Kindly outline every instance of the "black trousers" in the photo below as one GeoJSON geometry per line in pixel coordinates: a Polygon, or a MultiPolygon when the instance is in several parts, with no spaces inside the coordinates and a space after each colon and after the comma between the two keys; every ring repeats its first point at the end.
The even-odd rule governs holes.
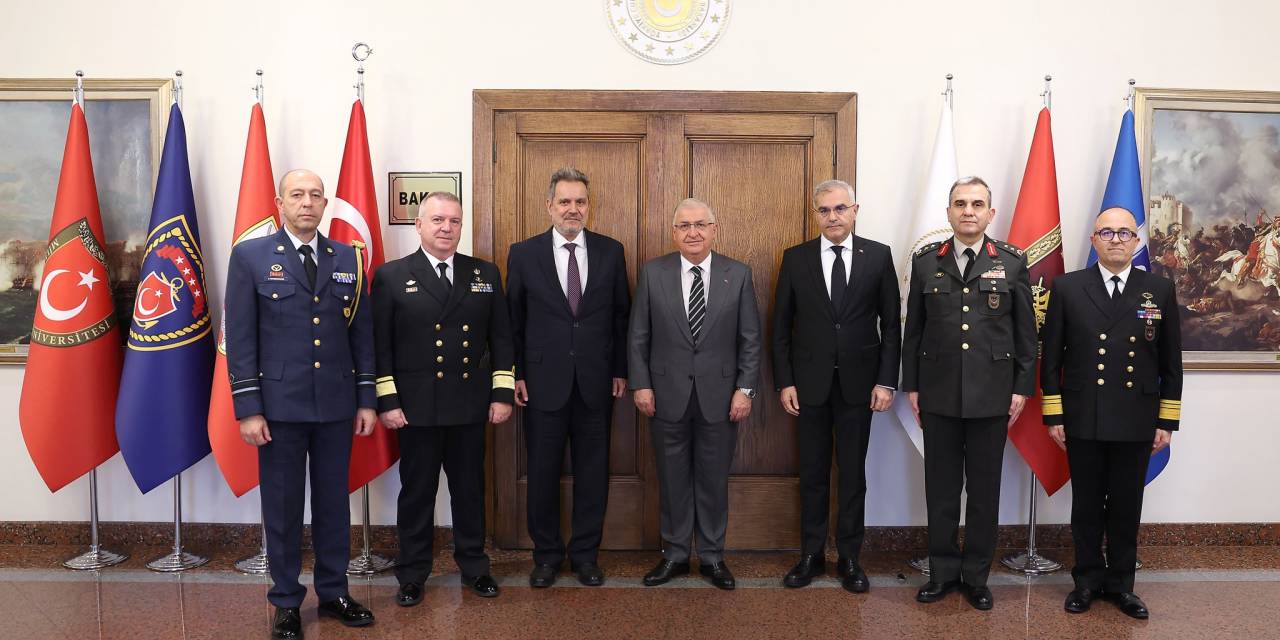
{"type": "Polygon", "coordinates": [[[797,440],[800,468],[802,554],[823,554],[828,533],[830,482],[833,440],[838,468],[838,504],[836,530],[836,545],[840,557],[857,561],[865,534],[864,522],[866,486],[865,465],[872,415],[869,392],[863,402],[852,404],[844,400],[838,378],[833,379],[828,400],[820,405],[801,405],[798,423],[797,440]]]}
{"type": "Polygon", "coordinates": [[[675,562],[687,562],[691,554],[691,539],[696,539],[697,556],[704,565],[722,562],[728,518],[728,480],[737,441],[737,424],[726,420],[710,422],[701,415],[696,386],[692,391],[686,412],[678,422],[667,422],[656,418],[650,419],[650,436],[658,473],[660,493],[660,533],[663,540],[663,554],[665,559],[675,562]]]}
{"type": "Polygon", "coordinates": [[[922,412],[921,419],[924,433],[926,493],[931,580],[938,583],[959,580],[971,586],[986,586],[996,546],[1000,487],[1003,453],[1007,435],[1008,416],[984,418],[957,418],[922,412]],[[968,484],[965,543],[963,552],[958,542],[961,491],[968,484]]]}
{"type": "Polygon", "coordinates": [[[524,427],[527,451],[527,517],[529,532],[534,545],[533,558],[536,563],[560,565],[567,554],[560,530],[560,485],[566,441],[569,445],[573,477],[572,528],[567,550],[571,565],[575,567],[586,562],[596,562],[601,541],[609,487],[610,426],[613,400],[611,396],[598,399],[599,409],[593,409],[581,398],[580,387],[575,383],[566,405],[554,411],[541,411],[529,406],[524,408],[524,427]]]}
{"type": "Polygon", "coordinates": [[[398,432],[401,455],[400,474],[402,486],[398,498],[397,529],[400,549],[395,573],[400,584],[425,582],[432,570],[435,503],[442,466],[448,480],[453,523],[454,557],[463,576],[474,577],[489,574],[489,559],[484,550],[484,472],[485,434],[484,423],[446,426],[407,426],[398,432]]]}
{"type": "Polygon", "coordinates": [[[1133,591],[1137,549],[1137,540],[1147,467],[1151,453],[1151,442],[1107,442],[1068,438],[1067,451],[1073,489],[1071,520],[1076,559],[1072,574],[1077,587],[1119,593],[1133,591]],[[1104,534],[1106,539],[1105,557],[1102,549],[1104,534]]]}
{"type": "Polygon", "coordinates": [[[269,422],[272,441],[258,448],[260,488],[270,574],[273,583],[268,592],[268,600],[278,607],[299,607],[307,591],[298,581],[301,568],[303,522],[308,463],[310,467],[312,538],[315,558],[314,588],[321,603],[348,596],[347,567],[350,551],[350,512],[347,487],[353,434],[352,421],[313,423],[269,422]]]}

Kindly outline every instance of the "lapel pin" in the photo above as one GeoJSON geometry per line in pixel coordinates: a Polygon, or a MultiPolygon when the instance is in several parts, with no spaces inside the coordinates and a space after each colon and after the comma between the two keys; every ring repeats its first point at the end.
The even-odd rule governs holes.
{"type": "Polygon", "coordinates": [[[411,279],[407,281],[406,281],[405,285],[407,286],[411,286],[415,284],[416,284],[416,280],[411,279]]]}
{"type": "Polygon", "coordinates": [[[284,247],[283,245],[279,245],[276,247],[276,251],[278,252],[282,252],[284,251],[284,247]]]}

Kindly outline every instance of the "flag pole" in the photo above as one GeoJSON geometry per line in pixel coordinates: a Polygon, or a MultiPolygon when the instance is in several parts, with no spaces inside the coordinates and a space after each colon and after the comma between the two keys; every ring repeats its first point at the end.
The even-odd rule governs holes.
{"type": "MultiPolygon", "coordinates": [[[[269,573],[269,562],[267,554],[267,536],[265,524],[265,518],[261,511],[261,500],[260,505],[260,547],[256,554],[239,559],[232,564],[238,572],[250,575],[264,575],[269,573]]],[[[262,104],[264,95],[263,76],[263,69],[256,69],[256,83],[253,90],[256,102],[262,104]]]]}
{"type": "MultiPolygon", "coordinates": [[[[181,471],[173,477],[174,505],[174,544],[171,552],[147,563],[146,567],[152,571],[161,572],[177,572],[201,566],[208,562],[208,558],[184,551],[182,547],[181,530],[182,515],[181,488],[181,471]]],[[[182,109],[183,85],[183,73],[180,69],[175,74],[175,84],[172,104],[182,109]]]]}
{"type": "MultiPolygon", "coordinates": [[[[62,563],[64,567],[74,570],[96,570],[116,565],[128,559],[129,555],[110,551],[101,548],[99,541],[99,524],[96,468],[90,470],[89,475],[90,510],[90,546],[89,550],[66,560],[62,563]]],[[[84,74],[83,70],[76,70],[76,83],[73,92],[73,105],[80,105],[83,110],[84,103],[83,82],[84,74]]]]}
{"type": "MultiPolygon", "coordinates": [[[[371,536],[369,486],[365,484],[361,489],[362,521],[361,529],[362,545],[360,554],[348,562],[347,575],[366,576],[385,571],[395,566],[395,560],[372,552],[371,545],[371,536]]],[[[374,52],[367,43],[358,42],[352,47],[351,54],[357,65],[357,80],[353,87],[356,91],[356,99],[362,103],[364,102],[364,68],[363,63],[374,52]]]]}

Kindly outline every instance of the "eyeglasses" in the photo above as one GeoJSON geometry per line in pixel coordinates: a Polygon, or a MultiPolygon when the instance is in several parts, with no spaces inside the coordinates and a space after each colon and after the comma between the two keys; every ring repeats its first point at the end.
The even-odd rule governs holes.
{"type": "Polygon", "coordinates": [[[823,207],[819,207],[815,209],[819,216],[823,218],[829,217],[833,212],[842,216],[848,212],[854,210],[855,205],[851,205],[839,204],[833,208],[823,207]]]}
{"type": "Polygon", "coordinates": [[[695,229],[700,232],[705,231],[716,224],[715,222],[697,222],[695,223],[683,222],[681,223],[673,224],[673,228],[682,233],[688,233],[691,229],[695,229]]]}
{"type": "Polygon", "coordinates": [[[1118,239],[1122,242],[1127,242],[1137,238],[1137,232],[1126,228],[1122,228],[1117,230],[1108,228],[1103,228],[1094,233],[1097,237],[1104,241],[1109,242],[1118,239]]]}

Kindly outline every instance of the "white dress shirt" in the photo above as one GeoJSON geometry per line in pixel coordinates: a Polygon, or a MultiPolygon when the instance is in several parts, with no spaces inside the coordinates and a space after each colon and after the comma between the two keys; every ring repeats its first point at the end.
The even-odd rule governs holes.
{"type": "Polygon", "coordinates": [[[961,274],[964,274],[965,269],[968,259],[963,253],[965,249],[972,249],[974,253],[975,260],[984,243],[985,238],[981,238],[974,245],[967,245],[963,243],[956,237],[953,242],[954,246],[954,257],[961,274]]]}
{"type": "MultiPolygon", "coordinates": [[[[820,256],[822,268],[824,285],[827,289],[829,298],[831,294],[830,288],[831,276],[836,256],[832,248],[835,244],[825,237],[821,235],[820,244],[820,256]]],[[[844,265],[844,278],[847,284],[850,278],[850,269],[852,242],[852,232],[838,245],[844,248],[841,254],[844,265]]]]}
{"type": "MultiPolygon", "coordinates": [[[[568,271],[569,249],[565,248],[565,244],[570,241],[565,238],[556,229],[552,228],[553,255],[558,278],[563,292],[568,296],[568,271]]],[[[587,275],[587,259],[585,241],[585,233],[581,233],[572,241],[576,244],[574,252],[578,263],[582,292],[586,291],[587,275]]]]}
{"type": "Polygon", "coordinates": [[[285,233],[292,243],[295,250],[295,254],[301,262],[305,265],[305,259],[298,250],[304,244],[311,247],[313,258],[318,265],[319,254],[318,253],[318,240],[319,234],[313,235],[312,239],[308,242],[303,242],[290,231],[287,226],[284,226],[285,233]]]}
{"type": "Polygon", "coordinates": [[[1108,297],[1113,296],[1112,290],[1113,286],[1118,287],[1122,295],[1132,268],[1132,263],[1126,266],[1121,272],[1115,273],[1110,271],[1099,262],[1097,264],[1102,276],[1105,289],[1108,297]],[[1111,278],[1117,275],[1120,279],[1119,284],[1114,284],[1111,278]]]}
{"type": "Polygon", "coordinates": [[[704,289],[704,304],[709,303],[710,270],[712,255],[710,251],[701,264],[696,265],[688,260],[682,255],[680,256],[681,268],[681,287],[687,319],[689,311],[690,294],[693,282],[692,266],[699,266],[701,270],[701,277],[704,289]]]}
{"type": "Polygon", "coordinates": [[[448,258],[442,261],[438,259],[424,249],[421,250],[430,262],[433,269],[439,278],[439,264],[443,263],[447,265],[446,272],[446,277],[451,285],[455,279],[453,265],[453,258],[455,254],[451,254],[448,258]]]}

